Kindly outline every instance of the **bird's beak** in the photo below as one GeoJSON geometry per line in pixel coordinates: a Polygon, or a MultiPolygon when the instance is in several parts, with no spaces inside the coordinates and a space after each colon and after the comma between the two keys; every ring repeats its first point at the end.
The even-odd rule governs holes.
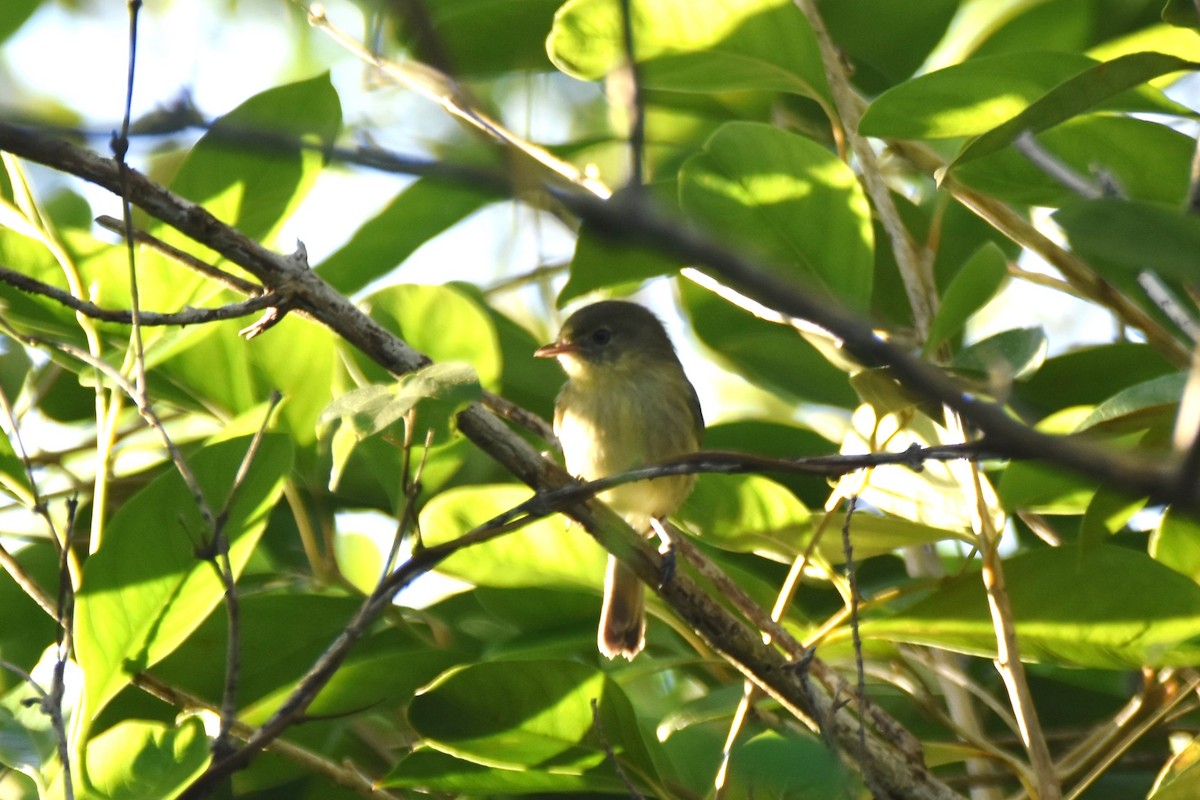
{"type": "Polygon", "coordinates": [[[538,348],[534,353],[535,357],[550,358],[565,354],[573,353],[577,352],[577,347],[569,342],[558,341],[538,348]]]}

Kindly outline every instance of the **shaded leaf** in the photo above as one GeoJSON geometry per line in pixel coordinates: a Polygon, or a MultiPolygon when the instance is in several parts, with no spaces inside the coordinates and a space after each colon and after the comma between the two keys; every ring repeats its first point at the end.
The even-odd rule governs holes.
{"type": "Polygon", "coordinates": [[[751,313],[723,299],[712,292],[689,281],[679,283],[688,317],[698,337],[711,350],[713,357],[722,361],[756,385],[791,398],[842,406],[852,405],[857,400],[845,373],[836,367],[792,328],[757,318],[751,313]]]}
{"type": "Polygon", "coordinates": [[[1022,380],[1038,370],[1046,357],[1048,346],[1048,340],[1044,331],[1041,327],[1008,330],[995,334],[968,347],[955,356],[952,364],[958,368],[996,376],[1003,380],[1022,380]]]}
{"type": "MultiPolygon", "coordinates": [[[[421,59],[462,78],[492,77],[513,70],[548,70],[552,68],[546,56],[544,44],[560,0],[440,0],[423,6],[421,13],[428,15],[428,26],[414,24],[399,32],[400,39],[421,59]]],[[[417,15],[410,11],[396,15],[400,24],[411,22],[417,15]]]]}
{"type": "Polygon", "coordinates": [[[1127,272],[1153,271],[1166,278],[1195,282],[1200,272],[1195,256],[1200,249],[1200,218],[1150,203],[1112,199],[1077,201],[1054,213],[1055,221],[1065,229],[1073,249],[1086,259],[1116,265],[1127,272]]]}
{"type": "Polygon", "coordinates": [[[956,274],[945,291],[931,326],[924,348],[924,353],[931,353],[947,340],[961,332],[968,319],[995,295],[1007,274],[1007,260],[1003,252],[989,242],[973,254],[956,274]]]}
{"type": "MultiPolygon", "coordinates": [[[[1194,144],[1191,138],[1167,126],[1138,118],[1097,114],[1074,118],[1037,135],[1036,142],[1053,157],[1085,178],[1116,182],[1124,196],[1137,200],[1171,204],[1181,204],[1187,190],[1187,177],[1194,144]]],[[[1014,203],[1055,207],[1073,204],[1079,196],[1013,148],[1006,148],[957,167],[955,173],[957,181],[1014,203]]]]}
{"type": "MultiPolygon", "coordinates": [[[[574,299],[594,290],[630,283],[636,283],[656,276],[674,273],[682,266],[678,261],[663,254],[657,248],[640,244],[632,244],[612,238],[585,221],[579,231],[567,281],[556,298],[556,304],[561,308],[574,299]]],[[[675,182],[658,184],[647,187],[653,197],[661,197],[667,191],[675,192],[677,188],[675,182]]]]}
{"type": "Polygon", "coordinates": [[[833,39],[853,65],[852,74],[855,83],[867,89],[869,94],[875,94],[913,74],[922,64],[946,31],[960,4],[959,0],[924,0],[920,3],[900,4],[887,0],[856,0],[852,2],[824,2],[820,4],[820,14],[833,39]]]}

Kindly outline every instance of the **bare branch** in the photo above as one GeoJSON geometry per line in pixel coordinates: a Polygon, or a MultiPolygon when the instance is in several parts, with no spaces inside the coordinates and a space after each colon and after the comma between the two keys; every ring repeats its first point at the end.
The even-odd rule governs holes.
{"type": "Polygon", "coordinates": [[[104,308],[88,301],[81,300],[70,293],[0,265],[0,281],[28,293],[44,296],[72,310],[99,321],[133,325],[135,317],[141,326],[188,326],[244,317],[275,306],[282,301],[274,294],[261,295],[242,302],[214,308],[191,308],[177,312],[164,313],[104,308]]]}

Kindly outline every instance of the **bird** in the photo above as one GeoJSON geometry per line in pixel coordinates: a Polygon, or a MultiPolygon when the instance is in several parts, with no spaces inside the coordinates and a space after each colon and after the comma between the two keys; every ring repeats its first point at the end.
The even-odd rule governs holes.
{"type": "MultiPolygon", "coordinates": [[[[651,311],[633,301],[607,300],[587,305],[566,318],[555,341],[535,350],[535,356],[556,358],[568,377],[555,403],[554,430],[562,449],[566,470],[579,479],[592,480],[698,450],[705,425],[696,390],[688,379],[663,324],[651,311]]],[[[635,573],[610,554],[606,570],[602,610],[597,635],[598,650],[606,657],[633,659],[645,646],[645,588],[635,573]]],[[[655,530],[663,534],[660,521],[676,511],[690,494],[696,476],[678,475],[624,484],[597,495],[636,531],[647,537],[655,530]]]]}

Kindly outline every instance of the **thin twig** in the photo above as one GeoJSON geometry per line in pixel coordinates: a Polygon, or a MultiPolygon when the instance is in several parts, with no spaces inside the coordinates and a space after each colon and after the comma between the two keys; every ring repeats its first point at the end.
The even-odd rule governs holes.
{"type": "Polygon", "coordinates": [[[634,13],[632,0],[621,0],[622,36],[622,44],[625,58],[623,67],[611,77],[619,76],[623,83],[622,89],[625,96],[625,104],[629,118],[629,140],[630,174],[629,185],[638,190],[644,183],[645,118],[639,70],[635,46],[634,13]]]}
{"type": "Polygon", "coordinates": [[[601,720],[598,702],[595,697],[590,700],[593,722],[593,728],[596,732],[607,758],[630,797],[636,800],[646,800],[626,773],[610,743],[601,720]]]}
{"type": "Polygon", "coordinates": [[[226,523],[239,491],[249,474],[250,467],[258,451],[274,412],[283,396],[276,390],[271,395],[262,423],[248,446],[236,473],[228,495],[222,508],[215,517],[211,540],[201,557],[212,563],[223,586],[227,620],[226,665],[220,712],[220,726],[211,748],[214,758],[222,757],[233,751],[232,728],[236,718],[241,646],[240,607],[234,571],[229,555],[229,542],[225,531],[226,523]]]}
{"type": "MultiPolygon", "coordinates": [[[[845,565],[849,586],[850,624],[856,668],[856,685],[858,697],[864,701],[866,697],[865,674],[861,635],[859,628],[859,596],[850,531],[852,518],[857,507],[858,495],[852,495],[848,498],[846,512],[842,528],[842,544],[846,560],[845,565]]],[[[860,745],[862,752],[866,753],[866,736],[865,721],[860,726],[860,745]]]]}
{"type": "Polygon", "coordinates": [[[185,266],[244,294],[255,296],[263,294],[264,290],[262,286],[217,268],[147,232],[134,228],[129,230],[121,221],[106,215],[101,215],[95,220],[98,225],[125,238],[131,235],[135,242],[149,246],[173,260],[185,266]]]}
{"type": "Polygon", "coordinates": [[[454,117],[531,162],[566,185],[583,189],[599,197],[607,197],[610,192],[604,185],[567,162],[518,136],[476,106],[458,83],[446,73],[412,59],[397,63],[381,59],[337,27],[328,19],[322,6],[314,4],[306,7],[310,24],[327,34],[342,47],[392,80],[434,102],[454,117]]]}
{"type": "Polygon", "coordinates": [[[26,292],[46,297],[76,312],[99,321],[133,325],[135,318],[139,326],[187,326],[245,317],[280,303],[280,298],[273,294],[260,295],[241,302],[213,308],[190,308],[182,311],[165,313],[105,308],[78,298],[72,294],[0,265],[0,281],[26,292]]]}
{"type": "Polygon", "coordinates": [[[121,198],[124,227],[126,231],[126,249],[129,271],[131,316],[131,346],[133,350],[135,370],[135,386],[140,394],[147,392],[147,384],[140,315],[140,297],[137,270],[136,250],[131,233],[133,229],[133,205],[130,199],[129,180],[129,167],[125,159],[129,148],[128,132],[130,125],[137,57],[138,18],[142,4],[141,0],[127,0],[129,15],[129,45],[127,79],[123,119],[119,135],[114,134],[112,146],[121,179],[121,198]]]}

